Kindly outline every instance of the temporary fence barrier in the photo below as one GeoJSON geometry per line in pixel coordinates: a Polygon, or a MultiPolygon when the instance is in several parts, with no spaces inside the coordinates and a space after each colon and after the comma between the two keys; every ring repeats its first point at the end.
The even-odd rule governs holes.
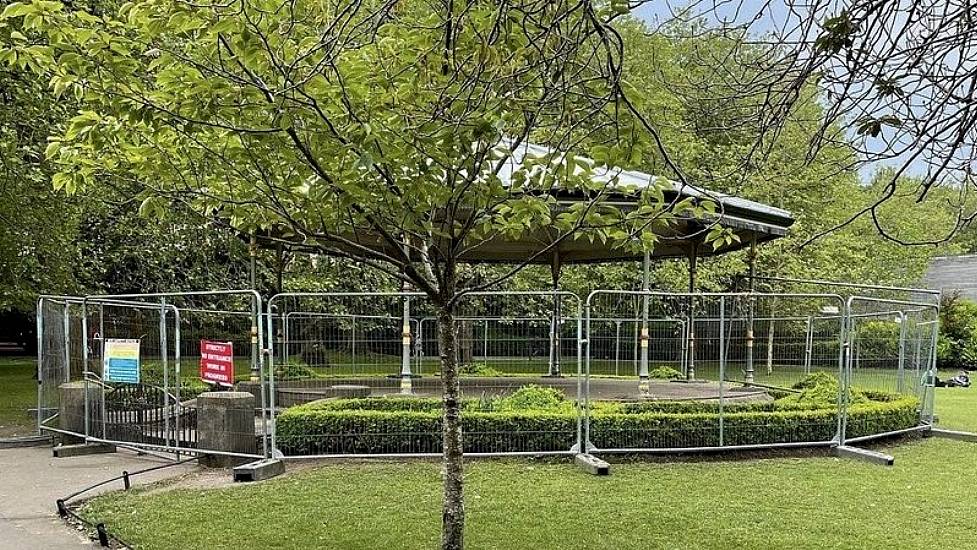
{"type": "MultiPolygon", "coordinates": [[[[567,454],[584,450],[609,453],[656,452],[832,445],[932,427],[938,306],[909,296],[865,296],[822,293],[683,293],[597,290],[584,301],[569,292],[479,292],[466,295],[453,305],[452,318],[460,376],[465,453],[473,455],[567,454]],[[824,406],[825,382],[834,404],[824,406]]],[[[84,297],[45,296],[38,302],[38,428],[82,439],[170,453],[222,453],[240,457],[417,456],[441,454],[442,436],[441,344],[444,314],[422,293],[282,293],[263,303],[251,290],[84,297]],[[242,451],[210,447],[199,440],[196,396],[210,388],[197,373],[203,343],[215,346],[216,362],[233,349],[234,388],[254,395],[254,424],[229,435],[255,445],[242,451]],[[138,379],[120,378],[105,370],[121,341],[138,341],[138,379]]]]}
{"type": "MultiPolygon", "coordinates": [[[[637,411],[660,413],[609,418],[591,412],[592,407],[583,407],[588,445],[596,452],[650,452],[754,447],[776,445],[829,445],[836,435],[840,408],[815,415],[796,414],[795,410],[782,411],[769,402],[769,392],[746,391],[742,388],[771,387],[792,388],[814,369],[840,376],[844,301],[837,295],[809,294],[678,294],[655,292],[598,290],[589,295],[585,309],[587,335],[596,333],[604,319],[631,317],[636,310],[640,311],[641,341],[637,411]],[[655,318],[681,319],[685,323],[682,373],[679,381],[653,381],[650,375],[656,368],[651,352],[653,335],[650,329],[655,318]],[[654,406],[652,399],[693,400],[699,405],[683,407],[688,412],[701,414],[677,418],[669,409],[654,406]],[[807,350],[816,344],[834,349],[834,361],[809,363],[807,350]],[[812,335],[813,318],[834,315],[833,330],[822,329],[816,341],[812,335]],[[743,379],[753,382],[749,387],[730,382],[743,379]],[[763,342],[763,354],[757,354],[758,342],[763,342]]],[[[584,399],[591,397],[593,351],[589,338],[584,399]]]]}
{"type": "Polygon", "coordinates": [[[209,291],[195,292],[74,297],[41,297],[38,306],[38,351],[39,408],[47,412],[39,418],[39,429],[86,441],[173,453],[227,454],[257,458],[270,454],[267,408],[261,382],[267,375],[262,358],[261,297],[253,291],[209,291]],[[199,440],[197,396],[209,390],[230,389],[240,380],[254,379],[258,387],[255,397],[256,421],[225,437],[234,437],[241,441],[240,452],[210,446],[199,440]],[[227,352],[219,358],[226,377],[202,381],[200,368],[211,342],[227,352]],[[237,378],[231,373],[237,363],[237,378]],[[194,367],[183,368],[190,361],[194,367]]]}
{"type": "MultiPolygon", "coordinates": [[[[442,440],[440,411],[441,387],[437,309],[420,293],[296,293],[277,295],[269,301],[268,334],[281,335],[274,340],[288,352],[272,350],[270,356],[286,363],[272,363],[271,404],[277,415],[273,436],[274,448],[286,456],[312,457],[354,454],[382,455],[439,454],[442,440]],[[367,398],[402,396],[408,400],[362,400],[350,411],[334,411],[328,400],[336,397],[367,398]],[[316,408],[329,412],[313,413],[316,408]]],[[[461,389],[465,401],[466,443],[471,454],[538,453],[566,453],[577,442],[579,429],[575,408],[579,367],[580,300],[568,292],[470,293],[457,303],[454,317],[457,351],[463,374],[461,389]],[[515,429],[491,412],[511,393],[546,376],[564,397],[567,408],[551,422],[522,423],[515,429]],[[561,376],[571,359],[573,377],[561,376]]]]}
{"type": "MultiPolygon", "coordinates": [[[[928,302],[861,296],[855,295],[847,299],[848,341],[844,366],[844,385],[849,388],[869,392],[878,392],[915,398],[919,402],[918,421],[915,426],[907,426],[894,431],[903,432],[931,429],[934,423],[933,410],[939,313],[937,305],[928,302]]],[[[839,437],[842,443],[863,441],[894,434],[865,428],[864,420],[852,419],[850,415],[845,417],[839,437]]],[[[842,399],[849,401],[857,397],[852,391],[842,392],[842,399]]]]}

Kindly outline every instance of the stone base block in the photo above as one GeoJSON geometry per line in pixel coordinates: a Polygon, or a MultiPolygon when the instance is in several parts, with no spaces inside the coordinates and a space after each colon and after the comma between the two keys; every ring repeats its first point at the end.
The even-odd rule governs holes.
{"type": "Polygon", "coordinates": [[[100,443],[86,443],[84,444],[60,445],[53,448],[53,457],[58,458],[65,458],[95,454],[103,454],[116,452],[116,445],[100,443]]]}
{"type": "Polygon", "coordinates": [[[233,480],[236,482],[251,482],[260,481],[284,474],[285,470],[285,466],[283,460],[273,459],[265,459],[238,466],[233,469],[233,480]]]}
{"type": "Polygon", "coordinates": [[[883,453],[861,448],[846,446],[839,446],[834,449],[836,456],[844,458],[851,458],[861,460],[880,465],[891,466],[894,464],[894,457],[883,453]]]}
{"type": "MultiPolygon", "coordinates": [[[[256,454],[255,409],[254,396],[246,392],[206,392],[197,397],[197,421],[198,449],[204,453],[211,452],[245,454],[256,454]]],[[[217,468],[230,468],[252,460],[248,458],[222,454],[206,454],[198,460],[201,466],[217,468]]]]}
{"type": "Polygon", "coordinates": [[[600,476],[605,476],[610,474],[610,464],[605,461],[590,454],[577,454],[575,457],[575,464],[590,474],[600,476]]]}
{"type": "Polygon", "coordinates": [[[218,454],[206,454],[200,456],[198,463],[199,465],[207,468],[224,469],[228,469],[236,467],[253,459],[246,457],[233,456],[218,454]]]}
{"type": "Polygon", "coordinates": [[[938,429],[933,429],[929,431],[931,436],[969,442],[973,443],[977,443],[977,433],[966,432],[962,431],[938,429]]]}

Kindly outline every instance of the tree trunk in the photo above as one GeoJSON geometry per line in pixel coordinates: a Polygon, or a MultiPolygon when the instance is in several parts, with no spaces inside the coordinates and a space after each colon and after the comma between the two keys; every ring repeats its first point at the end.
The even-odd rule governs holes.
{"type": "Polygon", "coordinates": [[[443,454],[442,465],[443,487],[442,532],[442,550],[461,550],[464,545],[464,526],[465,516],[463,494],[463,460],[462,431],[460,417],[460,387],[458,373],[457,335],[454,320],[453,306],[440,305],[438,311],[439,344],[441,359],[441,374],[443,386],[443,454]]]}
{"type": "Polygon", "coordinates": [[[769,321],[767,343],[766,372],[769,376],[773,371],[773,358],[774,336],[775,329],[773,320],[769,321]]]}
{"type": "Polygon", "coordinates": [[[473,364],[474,356],[474,327],[472,321],[466,320],[458,322],[459,327],[460,325],[461,336],[457,343],[457,347],[459,351],[458,356],[458,365],[469,365],[473,364]]]}

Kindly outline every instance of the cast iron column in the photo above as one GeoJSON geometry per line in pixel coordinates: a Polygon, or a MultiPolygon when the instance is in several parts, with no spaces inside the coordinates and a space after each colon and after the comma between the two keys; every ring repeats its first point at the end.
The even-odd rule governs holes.
{"type": "Polygon", "coordinates": [[[559,250],[555,249],[553,254],[551,266],[551,273],[553,284],[553,300],[550,339],[550,357],[548,373],[548,377],[561,377],[561,344],[560,340],[561,318],[561,296],[559,293],[559,282],[562,265],[559,250]]]}
{"type": "Polygon", "coordinates": [[[642,297],[642,326],[640,336],[639,392],[643,395],[650,394],[649,361],[649,346],[650,342],[649,325],[649,297],[647,293],[650,291],[650,252],[645,250],[643,260],[642,291],[644,293],[642,297]]]}
{"type": "Polygon", "coordinates": [[[401,286],[403,307],[402,330],[402,360],[400,374],[400,390],[402,394],[412,394],[412,375],[410,361],[410,349],[412,337],[410,323],[410,298],[407,294],[410,290],[409,285],[404,281],[401,286]]]}
{"type": "Polygon", "coordinates": [[[755,298],[753,295],[755,291],[756,241],[755,236],[752,238],[748,256],[749,268],[749,290],[750,294],[748,306],[748,312],[746,338],[746,365],[745,380],[746,384],[754,384],[754,332],[755,298]]]}
{"type": "Polygon", "coordinates": [[[697,261],[698,243],[694,241],[690,247],[689,264],[689,308],[688,349],[688,366],[686,374],[687,381],[695,381],[695,297],[691,294],[695,292],[697,268],[697,261]]]}

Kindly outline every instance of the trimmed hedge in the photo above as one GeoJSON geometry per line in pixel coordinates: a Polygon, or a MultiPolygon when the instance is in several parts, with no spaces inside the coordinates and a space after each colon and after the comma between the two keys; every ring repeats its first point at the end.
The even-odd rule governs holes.
{"type": "MultiPolygon", "coordinates": [[[[287,409],[279,417],[277,423],[277,442],[282,451],[289,455],[441,452],[441,423],[440,402],[434,399],[368,398],[311,403],[287,409]]],[[[682,448],[719,445],[719,416],[708,403],[661,402],[597,407],[591,413],[591,441],[599,448],[682,448]]],[[[462,420],[465,452],[540,452],[568,450],[576,441],[578,418],[574,412],[565,410],[501,411],[476,410],[467,403],[462,420]]],[[[774,403],[758,403],[737,409],[727,405],[723,415],[724,445],[733,445],[828,441],[834,437],[837,425],[836,409],[780,408],[774,403]]],[[[853,404],[849,410],[848,437],[855,437],[915,427],[918,422],[918,399],[887,394],[886,398],[853,404]]]]}
{"type": "MultiPolygon", "coordinates": [[[[440,411],[442,404],[440,398],[384,397],[369,397],[358,399],[328,399],[311,402],[301,406],[306,410],[324,410],[333,411],[356,410],[385,411],[440,411]]],[[[674,401],[621,402],[595,401],[591,403],[592,413],[618,413],[622,414],[657,413],[678,413],[682,414],[705,413],[716,414],[719,410],[719,401],[696,401],[692,400],[674,401]]],[[[724,413],[758,412],[823,409],[831,407],[833,403],[828,405],[784,400],[775,401],[728,401],[724,403],[724,413]]],[[[472,399],[463,402],[463,410],[470,412],[488,412],[508,410],[499,400],[482,400],[472,399]]],[[[877,392],[871,395],[872,400],[886,401],[899,396],[877,392]]],[[[566,401],[559,407],[572,410],[573,401],[566,401]]]]}
{"type": "Polygon", "coordinates": [[[427,412],[431,411],[440,412],[442,405],[440,398],[386,397],[368,397],[353,399],[323,399],[287,409],[286,412],[290,412],[300,409],[304,411],[347,411],[351,410],[396,412],[401,411],[427,412]]]}
{"type": "MultiPolygon", "coordinates": [[[[375,454],[441,452],[441,411],[317,410],[300,407],[290,408],[281,414],[276,424],[278,445],[283,452],[292,455],[323,454],[375,454]]],[[[466,452],[567,450],[576,441],[577,419],[575,414],[538,412],[468,412],[462,415],[462,421],[466,452]]]]}

